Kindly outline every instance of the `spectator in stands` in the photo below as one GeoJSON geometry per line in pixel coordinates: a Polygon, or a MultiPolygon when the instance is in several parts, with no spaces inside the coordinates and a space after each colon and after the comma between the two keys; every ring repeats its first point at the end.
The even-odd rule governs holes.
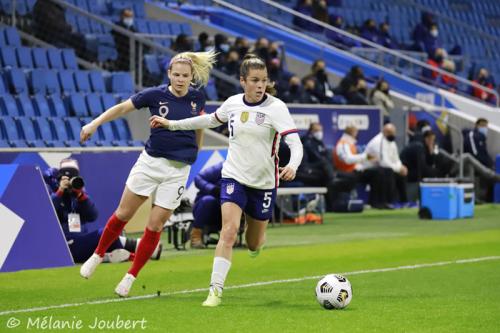
{"type": "Polygon", "coordinates": [[[314,78],[310,76],[306,76],[302,81],[303,83],[304,91],[302,99],[302,103],[311,104],[319,104],[320,102],[320,97],[317,95],[316,82],[314,78]]]}
{"type": "Polygon", "coordinates": [[[363,79],[359,79],[353,91],[348,95],[347,102],[347,104],[356,105],[369,105],[368,93],[366,81],[363,79]]]}
{"type": "Polygon", "coordinates": [[[370,41],[374,43],[378,43],[379,35],[379,30],[378,32],[376,21],[373,19],[369,19],[364,22],[362,27],[361,30],[361,37],[370,41]]]}
{"type": "MultiPolygon", "coordinates": [[[[476,98],[488,103],[495,104],[496,102],[496,96],[492,93],[488,92],[483,89],[479,87],[471,87],[471,95],[476,98]]],[[[492,79],[487,69],[481,68],[478,73],[477,77],[472,81],[486,88],[494,89],[494,84],[492,79]]]]}
{"type": "MultiPolygon", "coordinates": [[[[130,71],[130,40],[128,36],[121,33],[113,30],[112,33],[115,43],[118,56],[115,62],[115,69],[119,71],[130,71]]],[[[133,33],[137,32],[134,26],[134,14],[132,9],[128,8],[122,10],[120,17],[120,21],[114,23],[115,24],[133,33]]]]}
{"type": "Polygon", "coordinates": [[[488,120],[484,118],[480,118],[476,121],[474,130],[466,131],[464,137],[464,152],[469,153],[475,157],[478,160],[486,167],[491,169],[493,166],[493,161],[490,156],[487,149],[488,120]]]}
{"type": "Polygon", "coordinates": [[[210,228],[217,231],[221,230],[222,222],[220,192],[222,177],[221,173],[223,164],[222,162],[203,170],[195,177],[194,182],[197,189],[199,190],[194,201],[193,211],[194,221],[192,225],[191,235],[190,239],[191,243],[191,248],[201,249],[205,247],[203,240],[203,232],[205,228],[210,228]]]}
{"type": "Polygon", "coordinates": [[[283,90],[285,90],[289,79],[289,77],[281,68],[281,62],[280,58],[275,57],[277,58],[272,58],[267,65],[268,71],[268,79],[273,83],[275,87],[278,91],[283,90]]]}
{"type": "Polygon", "coordinates": [[[224,61],[224,66],[222,67],[222,71],[227,74],[234,77],[238,77],[239,79],[239,65],[240,67],[239,55],[237,51],[233,49],[231,49],[227,54],[226,58],[224,61]]]}
{"type": "Polygon", "coordinates": [[[370,99],[371,103],[380,107],[383,113],[384,123],[390,122],[390,114],[394,107],[394,103],[391,97],[389,92],[390,88],[389,83],[385,80],[381,78],[376,84],[374,88],[370,94],[370,99]]]}
{"type": "Polygon", "coordinates": [[[193,51],[194,47],[193,46],[192,39],[191,41],[190,37],[183,33],[181,33],[176,37],[175,41],[171,47],[174,51],[179,52],[184,52],[193,51]]]}
{"type": "MultiPolygon", "coordinates": [[[[344,49],[354,47],[360,47],[361,43],[340,33],[329,29],[325,29],[325,35],[334,46],[344,49]]],[[[338,15],[331,15],[329,21],[331,25],[339,29],[344,29],[343,26],[344,22],[342,17],[338,15]]]]}
{"type": "MultiPolygon", "coordinates": [[[[49,168],[44,173],[44,179],[47,185],[57,216],[62,228],[74,261],[78,263],[84,262],[93,252],[103,231],[103,228],[93,231],[87,231],[86,225],[93,222],[97,219],[98,213],[94,203],[85,190],[83,180],[80,176],[78,162],[69,158],[61,160],[59,169],[55,168],[49,168]]],[[[104,257],[104,262],[117,262],[128,261],[135,253],[139,240],[120,236],[109,248],[104,257]]],[[[153,259],[160,259],[162,247],[160,242],[155,252],[152,256],[153,259]]]]}
{"type": "Polygon", "coordinates": [[[203,52],[203,51],[207,52],[214,49],[214,47],[213,43],[210,39],[210,36],[205,32],[201,32],[198,36],[198,42],[199,46],[197,51],[199,52],[203,52]]]}
{"type": "Polygon", "coordinates": [[[408,182],[413,183],[419,182],[424,178],[431,178],[439,176],[439,171],[436,164],[436,157],[438,153],[438,149],[435,142],[436,136],[434,132],[430,129],[423,132],[422,135],[416,136],[401,152],[400,157],[403,164],[407,166],[408,170],[408,174],[407,178],[408,182]]]}
{"type": "Polygon", "coordinates": [[[379,27],[377,41],[377,43],[387,48],[392,49],[399,49],[399,45],[397,41],[390,34],[390,27],[389,23],[385,22],[384,22],[379,25],[379,27]]]}
{"type": "Polygon", "coordinates": [[[242,60],[245,55],[249,52],[250,48],[250,44],[248,40],[244,37],[238,36],[235,40],[233,47],[238,53],[239,55],[239,60],[242,60]]]}
{"type": "Polygon", "coordinates": [[[256,54],[258,56],[262,59],[267,63],[269,62],[270,58],[269,52],[269,48],[270,44],[268,39],[264,37],[259,37],[254,44],[254,45],[252,53],[256,54]]]}
{"type": "Polygon", "coordinates": [[[345,97],[348,101],[353,99],[355,94],[357,93],[358,85],[358,80],[364,80],[364,73],[361,67],[357,66],[352,66],[348,74],[342,79],[338,87],[335,88],[335,93],[339,94],[345,97]]]}
{"type": "MultiPolygon", "coordinates": [[[[327,24],[329,23],[328,5],[327,4],[326,0],[315,0],[314,2],[313,0],[312,11],[312,17],[317,20],[327,24]]],[[[323,31],[324,29],[322,26],[316,25],[315,29],[318,31],[323,31]]]]}
{"type": "Polygon", "coordinates": [[[311,73],[308,75],[313,78],[315,81],[316,96],[318,96],[321,103],[329,104],[333,103],[334,94],[331,87],[326,70],[326,65],[324,61],[320,59],[316,59],[313,63],[311,67],[311,73]]]}
{"type": "MultiPolygon", "coordinates": [[[[437,48],[439,49],[436,49],[433,55],[428,57],[427,64],[430,66],[434,68],[441,68],[442,65],[447,55],[446,51],[441,48],[437,48]]],[[[429,83],[434,84],[438,78],[440,74],[436,71],[432,69],[427,68],[423,68],[422,73],[423,79],[424,81],[429,83]]]]}
{"type": "Polygon", "coordinates": [[[39,38],[57,47],[69,47],[74,48],[78,56],[91,60],[89,56],[85,51],[85,41],[83,35],[75,31],[73,27],[66,22],[65,13],[65,8],[57,3],[45,0],[37,0],[33,8],[33,12],[34,34],[39,38]]]}
{"type": "Polygon", "coordinates": [[[230,45],[227,36],[219,33],[214,36],[214,39],[215,51],[217,54],[217,62],[216,66],[217,68],[221,68],[225,66],[226,59],[230,49],[230,45]]]}
{"type": "MultiPolygon", "coordinates": [[[[289,79],[287,88],[280,94],[280,98],[286,103],[305,103],[305,99],[303,89],[301,83],[300,78],[294,75],[289,79]]],[[[280,91],[277,92],[280,93],[280,91]]]]}
{"type": "Polygon", "coordinates": [[[373,138],[367,145],[365,151],[368,154],[376,158],[363,164],[365,169],[376,167],[380,167],[384,171],[383,178],[387,190],[384,194],[383,198],[384,202],[389,204],[397,202],[407,203],[406,184],[406,177],[408,173],[407,167],[401,162],[397,146],[395,142],[396,134],[396,129],[393,124],[389,123],[384,125],[382,132],[373,138]],[[397,192],[398,196],[393,195],[397,192]]]}
{"type": "MultiPolygon", "coordinates": [[[[296,5],[294,8],[294,10],[306,16],[311,17],[312,17],[313,11],[313,0],[298,0],[296,5]]],[[[293,24],[297,27],[306,30],[310,30],[308,31],[314,30],[316,25],[313,23],[300,17],[294,15],[293,20],[293,24]]]]}
{"type": "Polygon", "coordinates": [[[429,38],[431,35],[430,31],[432,26],[436,24],[435,19],[433,14],[429,12],[422,12],[421,17],[421,22],[416,25],[414,29],[412,34],[412,38],[414,43],[411,48],[412,50],[416,51],[421,52],[425,51],[424,40],[429,38]]]}
{"type": "MultiPolygon", "coordinates": [[[[446,89],[452,92],[456,92],[457,90],[457,86],[458,82],[457,79],[450,75],[445,74],[441,74],[438,81],[439,85],[445,89],[446,89]]],[[[444,59],[442,63],[442,69],[452,74],[456,73],[455,72],[455,62],[450,59],[444,59]]]]}

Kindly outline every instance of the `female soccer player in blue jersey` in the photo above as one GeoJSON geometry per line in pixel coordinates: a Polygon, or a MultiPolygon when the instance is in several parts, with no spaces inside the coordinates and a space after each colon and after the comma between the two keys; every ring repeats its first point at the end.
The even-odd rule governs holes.
{"type": "MultiPolygon", "coordinates": [[[[130,172],[119,206],[109,219],[94,254],[81,266],[80,275],[85,278],[89,278],[101,262],[107,249],[118,237],[126,224],[148,197],[152,198],[153,204],[148,222],[138,248],[131,268],[114,290],[121,297],[127,296],[139,272],[151,256],[159,241],[164,222],[169,219],[173,211],[179,205],[190,170],[190,166],[196,159],[198,149],[201,143],[202,132],[190,130],[172,132],[162,128],[153,128],[144,150],[130,172]]],[[[171,84],[147,89],[134,95],[129,99],[112,107],[81,129],[80,138],[82,142],[88,140],[101,124],[115,119],[135,110],[146,108],[152,115],[179,120],[196,116],[203,112],[205,101],[203,94],[190,86],[192,83],[203,85],[207,83],[210,71],[215,61],[215,54],[211,52],[185,52],[174,56],[170,62],[167,74],[171,84]]]]}
{"type": "Polygon", "coordinates": [[[223,165],[221,191],[222,229],[215,253],[209,295],[202,305],[212,307],[220,305],[224,283],[231,265],[232,249],[236,239],[242,213],[245,212],[247,221],[246,240],[251,257],[256,257],[265,241],[265,229],[272,214],[279,178],[289,181],[293,180],[303,155],[302,145],[295,125],[285,104],[268,93],[273,88],[268,85],[268,74],[264,61],[253,55],[246,55],[240,68],[240,82],[244,90],[243,94],[234,95],[226,100],[214,113],[182,120],[173,120],[154,115],[150,119],[152,128],[164,127],[173,131],[216,127],[227,122],[229,131],[229,148],[227,158],[223,165]],[[290,163],[279,171],[277,152],[282,137],[291,149],[290,163]]]}

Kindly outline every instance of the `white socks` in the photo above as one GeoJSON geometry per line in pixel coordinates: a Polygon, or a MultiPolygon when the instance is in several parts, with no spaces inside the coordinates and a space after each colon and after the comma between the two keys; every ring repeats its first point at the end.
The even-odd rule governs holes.
{"type": "Polygon", "coordinates": [[[213,272],[212,270],[211,280],[210,284],[211,288],[216,288],[219,293],[221,293],[224,286],[225,280],[229,271],[231,265],[230,261],[222,257],[215,257],[213,263],[213,272]]]}

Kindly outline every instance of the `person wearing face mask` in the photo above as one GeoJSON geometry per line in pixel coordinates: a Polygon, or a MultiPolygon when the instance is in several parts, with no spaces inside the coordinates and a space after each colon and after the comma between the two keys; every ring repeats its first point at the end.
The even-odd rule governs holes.
{"type": "Polygon", "coordinates": [[[302,103],[304,97],[303,96],[303,87],[302,89],[300,78],[294,75],[289,79],[287,89],[285,89],[282,95],[282,100],[286,103],[302,103]]]}
{"type": "MultiPolygon", "coordinates": [[[[426,63],[431,67],[436,68],[441,68],[444,61],[447,55],[446,51],[442,48],[436,48],[432,56],[429,57],[426,63]]],[[[432,69],[423,67],[422,72],[422,77],[424,81],[434,85],[440,74],[436,71],[432,69]]]]}
{"type": "Polygon", "coordinates": [[[364,23],[361,29],[361,37],[366,39],[372,42],[377,43],[378,39],[379,31],[378,33],[377,26],[375,20],[371,19],[367,19],[364,23]]]}
{"type": "Polygon", "coordinates": [[[389,83],[383,79],[382,79],[377,82],[375,88],[371,91],[370,97],[371,103],[380,107],[383,113],[384,120],[384,124],[390,121],[390,113],[394,108],[394,103],[389,93],[389,83]]]}
{"type": "MultiPolygon", "coordinates": [[[[484,87],[491,89],[495,88],[492,80],[487,69],[481,68],[478,73],[477,77],[472,81],[484,87]]],[[[471,87],[471,95],[476,98],[481,100],[487,102],[494,104],[496,101],[495,95],[484,90],[479,87],[471,87]]]]}
{"type": "Polygon", "coordinates": [[[307,76],[302,80],[303,86],[303,94],[301,99],[301,103],[310,104],[319,104],[320,102],[320,97],[317,92],[316,86],[316,82],[313,77],[307,76]]]}
{"type": "Polygon", "coordinates": [[[370,140],[366,147],[365,152],[375,158],[370,161],[365,161],[363,167],[366,169],[374,167],[381,167],[384,173],[383,177],[386,189],[382,199],[385,203],[384,205],[391,204],[396,202],[407,203],[406,184],[406,177],[408,173],[408,169],[401,161],[399,155],[398,148],[395,141],[396,137],[396,127],[391,123],[384,124],[383,131],[370,140]],[[398,196],[394,196],[394,188],[396,188],[398,196]]]}
{"type": "Polygon", "coordinates": [[[480,118],[476,121],[474,129],[465,134],[464,141],[464,152],[472,155],[483,164],[487,168],[493,168],[493,161],[490,156],[487,149],[488,119],[480,118]]]}
{"type": "Polygon", "coordinates": [[[248,52],[250,48],[249,41],[244,37],[238,36],[235,40],[233,47],[233,48],[238,52],[239,56],[240,61],[248,52]]]}
{"type": "Polygon", "coordinates": [[[214,41],[215,51],[217,54],[217,62],[216,67],[219,68],[223,68],[226,62],[226,58],[229,51],[230,47],[227,36],[223,34],[216,34],[214,37],[214,41]]]}
{"type": "MultiPolygon", "coordinates": [[[[118,56],[115,62],[115,69],[121,71],[129,71],[130,61],[130,46],[129,37],[116,31],[112,31],[118,55],[118,56]]],[[[134,25],[134,14],[132,10],[128,8],[121,11],[120,21],[115,23],[117,25],[134,33],[136,32],[134,25]]]]}
{"type": "Polygon", "coordinates": [[[317,95],[322,103],[332,103],[332,98],[333,100],[334,94],[332,88],[329,82],[327,73],[325,69],[326,65],[324,61],[319,59],[312,64],[311,69],[311,74],[308,75],[315,80],[316,97],[317,95]]]}
{"type": "Polygon", "coordinates": [[[384,22],[379,25],[379,29],[377,38],[376,42],[381,45],[388,48],[393,49],[398,49],[399,47],[398,43],[394,38],[394,37],[390,35],[390,27],[389,23],[385,22],[384,22]]]}

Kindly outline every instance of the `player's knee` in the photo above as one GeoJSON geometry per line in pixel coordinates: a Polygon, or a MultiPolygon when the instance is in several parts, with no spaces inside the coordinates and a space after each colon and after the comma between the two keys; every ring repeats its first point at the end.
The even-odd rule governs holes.
{"type": "Polygon", "coordinates": [[[119,206],[117,210],[115,212],[116,217],[122,221],[128,221],[132,218],[133,214],[133,212],[125,207],[123,207],[119,206]]]}
{"type": "Polygon", "coordinates": [[[232,245],[236,242],[238,229],[236,226],[232,225],[228,226],[225,226],[222,228],[220,237],[221,241],[223,241],[225,245],[232,247],[232,245]]]}

